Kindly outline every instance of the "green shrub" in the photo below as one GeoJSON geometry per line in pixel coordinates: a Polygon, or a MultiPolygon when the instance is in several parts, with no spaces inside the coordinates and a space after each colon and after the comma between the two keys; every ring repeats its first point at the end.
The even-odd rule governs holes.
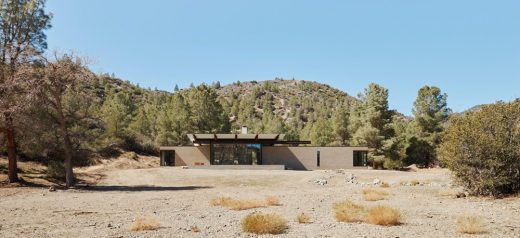
{"type": "Polygon", "coordinates": [[[48,162],[46,173],[48,177],[59,179],[61,179],[65,178],[65,168],[62,162],[60,161],[54,160],[52,160],[48,162]]]}
{"type": "Polygon", "coordinates": [[[451,119],[442,143],[439,149],[441,160],[453,173],[456,181],[464,187],[470,194],[499,196],[520,191],[520,146],[520,102],[500,103],[484,106],[480,109],[451,119]]]}

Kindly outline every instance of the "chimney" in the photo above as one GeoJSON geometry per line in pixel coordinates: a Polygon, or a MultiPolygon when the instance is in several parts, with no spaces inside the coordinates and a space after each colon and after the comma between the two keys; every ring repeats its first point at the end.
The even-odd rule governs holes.
{"type": "Polygon", "coordinates": [[[248,134],[248,127],[246,126],[242,126],[241,133],[242,134],[248,134]]]}

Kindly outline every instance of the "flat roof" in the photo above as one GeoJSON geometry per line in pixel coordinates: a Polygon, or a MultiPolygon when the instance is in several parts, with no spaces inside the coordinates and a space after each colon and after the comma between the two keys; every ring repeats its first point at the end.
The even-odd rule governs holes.
{"type": "Polygon", "coordinates": [[[205,141],[209,140],[213,141],[226,140],[258,140],[263,141],[261,140],[281,141],[285,138],[285,134],[199,134],[193,133],[195,134],[187,134],[187,135],[190,140],[191,141],[195,143],[198,141],[205,141]]]}
{"type": "Polygon", "coordinates": [[[194,144],[199,144],[222,143],[257,143],[265,145],[286,144],[291,144],[295,145],[300,144],[310,144],[310,141],[284,141],[285,134],[216,134],[218,133],[210,134],[204,134],[192,133],[187,135],[190,141],[194,144]]]}

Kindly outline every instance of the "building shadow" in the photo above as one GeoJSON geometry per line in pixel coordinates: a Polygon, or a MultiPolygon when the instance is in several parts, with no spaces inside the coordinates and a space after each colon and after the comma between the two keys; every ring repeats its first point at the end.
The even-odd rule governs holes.
{"type": "Polygon", "coordinates": [[[188,190],[210,189],[214,187],[208,186],[175,186],[177,187],[171,186],[131,186],[109,185],[98,185],[90,186],[86,185],[88,186],[76,187],[79,189],[88,191],[92,191],[107,192],[112,191],[135,192],[158,191],[181,191],[185,190],[190,191],[188,190]]]}

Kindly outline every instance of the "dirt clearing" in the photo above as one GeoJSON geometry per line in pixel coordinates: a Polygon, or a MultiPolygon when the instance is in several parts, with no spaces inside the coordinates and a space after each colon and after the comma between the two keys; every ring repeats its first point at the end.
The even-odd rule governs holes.
{"type": "Polygon", "coordinates": [[[459,233],[456,219],[462,215],[477,215],[482,218],[487,232],[477,237],[520,237],[520,199],[456,198],[457,189],[450,188],[450,179],[448,170],[435,169],[410,172],[363,170],[317,171],[291,171],[195,170],[175,168],[151,168],[149,169],[103,170],[97,184],[81,189],[59,190],[51,193],[47,188],[33,188],[25,187],[0,189],[0,237],[249,237],[253,235],[242,231],[241,221],[249,214],[256,212],[281,214],[288,222],[288,228],[283,234],[266,236],[271,237],[451,237],[470,236],[459,233]],[[353,223],[337,222],[332,204],[349,200],[369,208],[381,205],[390,206],[399,210],[402,217],[402,225],[389,227],[374,225],[362,221],[353,223]],[[269,196],[278,197],[280,205],[276,206],[267,206],[238,211],[212,205],[211,200],[222,197],[245,200],[261,200],[269,196]],[[132,225],[142,216],[158,222],[159,227],[154,230],[132,231],[132,225]],[[362,190],[368,188],[383,190],[388,194],[383,200],[365,201],[362,190]],[[300,223],[294,218],[303,213],[313,218],[311,223],[300,223]],[[381,188],[381,183],[387,183],[391,187],[381,188]]]}

